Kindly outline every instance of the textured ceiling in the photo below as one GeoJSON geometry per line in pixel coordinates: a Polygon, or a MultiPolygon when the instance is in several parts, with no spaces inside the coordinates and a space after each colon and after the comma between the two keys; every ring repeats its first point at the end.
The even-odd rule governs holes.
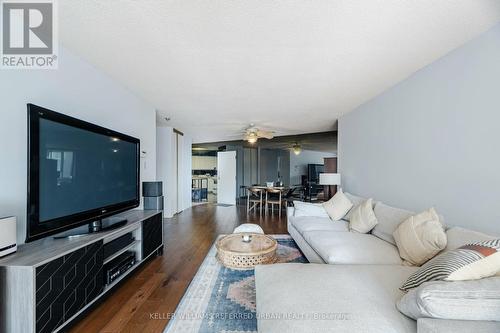
{"type": "Polygon", "coordinates": [[[500,22],[500,0],[276,0],[181,0],[175,1],[161,0],[59,0],[60,34],[63,45],[110,75],[157,108],[160,123],[165,124],[164,116],[171,117],[169,124],[191,134],[196,142],[222,141],[239,138],[249,123],[275,130],[277,135],[327,131],[333,128],[339,115],[350,111],[430,63],[500,22]]]}

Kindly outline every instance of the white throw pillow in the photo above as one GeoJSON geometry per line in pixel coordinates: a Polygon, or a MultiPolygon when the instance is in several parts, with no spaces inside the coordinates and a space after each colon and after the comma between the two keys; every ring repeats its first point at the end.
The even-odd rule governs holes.
{"type": "Polygon", "coordinates": [[[366,198],[356,196],[347,192],[344,192],[344,193],[348,199],[352,202],[353,206],[349,211],[343,218],[343,220],[350,222],[351,216],[354,209],[362,203],[368,199],[366,198]]]}
{"type": "Polygon", "coordinates": [[[362,233],[367,233],[371,231],[375,226],[378,222],[373,210],[373,201],[371,198],[366,200],[357,206],[352,209],[350,215],[350,229],[357,232],[362,233]]]}
{"type": "Polygon", "coordinates": [[[447,237],[438,215],[434,208],[410,217],[400,224],[393,233],[401,258],[414,265],[422,265],[437,254],[446,247],[447,241],[447,237]]]}
{"type": "Polygon", "coordinates": [[[293,201],[295,210],[294,211],[294,216],[297,217],[307,216],[322,217],[329,218],[329,216],[326,211],[322,204],[316,204],[298,201],[293,201]]]}
{"type": "Polygon", "coordinates": [[[323,206],[329,216],[332,220],[337,221],[343,218],[349,211],[353,205],[352,203],[342,191],[341,188],[332,198],[323,204],[323,206]]]}

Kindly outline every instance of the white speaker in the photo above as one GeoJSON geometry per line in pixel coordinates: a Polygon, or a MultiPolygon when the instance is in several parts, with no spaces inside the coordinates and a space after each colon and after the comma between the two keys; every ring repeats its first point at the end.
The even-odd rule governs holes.
{"type": "Polygon", "coordinates": [[[0,218],[0,257],[2,257],[17,251],[16,234],[16,217],[6,217],[4,218],[0,218]]]}

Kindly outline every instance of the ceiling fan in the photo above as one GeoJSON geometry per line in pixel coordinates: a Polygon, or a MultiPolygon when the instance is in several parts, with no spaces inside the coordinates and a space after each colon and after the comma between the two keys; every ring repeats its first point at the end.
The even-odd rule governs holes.
{"type": "Polygon", "coordinates": [[[261,138],[272,139],[274,136],[274,132],[260,129],[253,124],[250,124],[250,128],[249,126],[245,131],[244,140],[245,140],[252,144],[256,143],[259,138],[261,138]]]}

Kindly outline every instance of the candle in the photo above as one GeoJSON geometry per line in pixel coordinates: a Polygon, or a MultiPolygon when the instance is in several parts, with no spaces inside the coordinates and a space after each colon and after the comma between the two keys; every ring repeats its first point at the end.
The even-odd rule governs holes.
{"type": "Polygon", "coordinates": [[[251,240],[251,235],[249,234],[243,234],[243,235],[242,237],[244,242],[250,242],[251,240]]]}

